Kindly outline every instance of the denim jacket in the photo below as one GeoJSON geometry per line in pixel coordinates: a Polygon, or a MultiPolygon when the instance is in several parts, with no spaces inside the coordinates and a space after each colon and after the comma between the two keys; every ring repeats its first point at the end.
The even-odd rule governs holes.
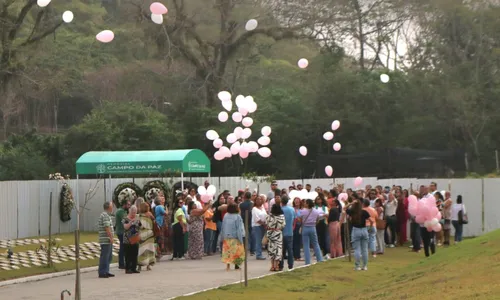
{"type": "Polygon", "coordinates": [[[243,222],[243,220],[239,214],[231,214],[227,213],[224,217],[222,224],[221,231],[219,235],[219,244],[225,239],[238,239],[242,243],[245,236],[245,232],[243,222]]]}

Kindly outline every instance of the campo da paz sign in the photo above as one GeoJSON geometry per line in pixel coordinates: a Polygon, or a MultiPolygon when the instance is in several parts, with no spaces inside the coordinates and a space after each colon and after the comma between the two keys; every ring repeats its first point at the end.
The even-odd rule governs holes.
{"type": "Polygon", "coordinates": [[[185,163],[184,169],[181,164],[164,163],[160,162],[154,163],[108,163],[106,164],[102,163],[95,166],[96,174],[127,174],[152,173],[175,172],[206,172],[207,168],[206,164],[204,164],[192,161],[185,163]]]}

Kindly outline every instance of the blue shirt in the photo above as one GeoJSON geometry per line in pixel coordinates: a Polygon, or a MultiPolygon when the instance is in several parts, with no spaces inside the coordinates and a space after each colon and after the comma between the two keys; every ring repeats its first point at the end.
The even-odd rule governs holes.
{"type": "Polygon", "coordinates": [[[243,220],[240,215],[236,214],[227,213],[224,218],[222,223],[221,230],[218,239],[218,243],[221,243],[225,239],[238,239],[240,243],[243,243],[243,239],[245,236],[245,231],[244,227],[243,220]]]}
{"type": "Polygon", "coordinates": [[[163,226],[164,222],[164,216],[166,213],[165,208],[161,205],[157,205],[159,206],[155,206],[155,218],[156,222],[160,227],[163,226]]]}
{"type": "Polygon", "coordinates": [[[282,210],[285,217],[285,226],[283,230],[283,236],[293,236],[293,225],[295,217],[295,212],[294,208],[287,206],[281,206],[282,210]]]}
{"type": "Polygon", "coordinates": [[[239,207],[240,209],[240,215],[243,221],[243,224],[245,224],[245,216],[247,210],[248,212],[248,225],[249,231],[251,231],[252,221],[252,212],[253,204],[250,200],[246,200],[242,202],[239,207]]]}

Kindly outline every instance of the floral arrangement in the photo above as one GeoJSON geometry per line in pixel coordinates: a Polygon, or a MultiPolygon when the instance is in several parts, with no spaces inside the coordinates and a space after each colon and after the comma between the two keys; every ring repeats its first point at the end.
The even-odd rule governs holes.
{"type": "Polygon", "coordinates": [[[60,221],[65,222],[71,220],[71,213],[75,205],[75,203],[71,188],[66,181],[70,179],[69,175],[64,176],[59,173],[55,173],[53,174],[49,174],[49,179],[59,181],[60,184],[62,184],[60,193],[59,198],[59,207],[60,221]]]}
{"type": "Polygon", "coordinates": [[[136,184],[132,182],[128,182],[120,184],[114,189],[113,200],[114,204],[118,207],[120,207],[127,201],[131,201],[129,202],[133,203],[137,197],[139,197],[143,196],[143,193],[141,188],[136,184]]]}
{"type": "Polygon", "coordinates": [[[143,188],[143,191],[146,201],[150,203],[154,201],[157,195],[162,191],[165,196],[168,200],[168,196],[171,190],[167,184],[160,180],[154,180],[146,183],[143,188]]]}

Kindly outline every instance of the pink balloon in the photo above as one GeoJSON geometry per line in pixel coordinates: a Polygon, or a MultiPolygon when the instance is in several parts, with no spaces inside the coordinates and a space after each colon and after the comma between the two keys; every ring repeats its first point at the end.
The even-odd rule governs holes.
{"type": "Polygon", "coordinates": [[[267,147],[263,147],[258,150],[259,155],[264,158],[267,158],[271,156],[271,150],[267,147]]]}
{"type": "Polygon", "coordinates": [[[246,139],[247,139],[251,136],[252,132],[253,131],[249,128],[244,128],[242,131],[242,133],[241,138],[246,139]]]}
{"type": "Polygon", "coordinates": [[[408,198],[409,205],[414,205],[416,206],[418,201],[417,197],[414,195],[410,195],[408,198]]]}
{"type": "Polygon", "coordinates": [[[225,122],[227,121],[229,117],[227,112],[223,111],[222,113],[221,111],[218,115],[218,120],[221,122],[225,122]]]}
{"type": "Polygon", "coordinates": [[[418,207],[415,203],[414,205],[409,205],[408,210],[408,211],[412,216],[416,216],[418,212],[418,207]]]}
{"type": "Polygon", "coordinates": [[[101,42],[103,43],[107,43],[111,42],[114,38],[114,34],[112,31],[108,30],[103,30],[105,31],[102,31],[96,35],[96,39],[101,42]]]}
{"type": "Polygon", "coordinates": [[[237,139],[240,139],[242,135],[243,131],[243,128],[238,126],[238,128],[237,126],[234,130],[234,133],[237,139]]]}
{"type": "Polygon", "coordinates": [[[252,126],[253,122],[253,119],[250,117],[246,117],[244,118],[243,118],[242,122],[243,126],[248,127],[252,126]]]}
{"type": "Polygon", "coordinates": [[[362,177],[358,177],[356,178],[355,178],[354,182],[354,186],[357,187],[359,187],[363,182],[363,181],[362,177]]]}
{"type": "Polygon", "coordinates": [[[341,149],[341,144],[337,142],[337,144],[336,142],[333,146],[334,151],[340,151],[341,149]]]}
{"type": "Polygon", "coordinates": [[[334,138],[334,134],[331,132],[325,132],[323,135],[323,139],[327,140],[328,141],[332,140],[334,138]]]}
{"type": "Polygon", "coordinates": [[[243,159],[247,158],[249,155],[249,153],[248,152],[243,150],[242,148],[239,153],[240,157],[243,159]]]}
{"type": "Polygon", "coordinates": [[[244,107],[240,107],[239,106],[238,111],[242,116],[246,116],[248,114],[248,110],[244,107]]]}
{"type": "Polygon", "coordinates": [[[221,103],[224,109],[228,110],[226,111],[231,111],[232,109],[232,101],[230,100],[225,100],[227,101],[222,101],[221,103]]]}
{"type": "Polygon", "coordinates": [[[271,128],[268,126],[264,126],[261,130],[262,135],[265,136],[269,136],[271,133],[271,128]]]}
{"type": "Polygon", "coordinates": [[[303,156],[306,156],[308,151],[306,147],[305,146],[301,146],[299,149],[299,153],[303,156]]]}
{"type": "Polygon", "coordinates": [[[415,219],[415,222],[419,224],[423,224],[425,221],[425,217],[422,215],[417,215],[415,219]]]}
{"type": "Polygon", "coordinates": [[[204,195],[200,195],[201,201],[204,203],[206,203],[210,201],[211,199],[212,201],[212,196],[211,196],[207,194],[202,194],[204,195]]]}
{"type": "Polygon", "coordinates": [[[233,143],[230,148],[230,150],[232,155],[237,155],[240,151],[241,145],[240,147],[240,142],[236,141],[238,142],[233,143]]]}
{"type": "Polygon", "coordinates": [[[158,2],[155,2],[150,5],[150,10],[153,14],[164,15],[162,14],[167,14],[168,10],[163,4],[158,2]]]}
{"type": "Polygon", "coordinates": [[[438,232],[442,230],[442,227],[440,223],[437,224],[432,227],[432,229],[433,231],[438,232]]]}
{"type": "Polygon", "coordinates": [[[219,148],[222,147],[223,143],[223,141],[219,138],[213,141],[213,145],[215,148],[219,148]]]}
{"type": "Polygon", "coordinates": [[[222,146],[224,147],[221,147],[219,151],[223,154],[225,158],[228,158],[232,156],[230,149],[228,147],[222,146]]]}
{"type": "Polygon", "coordinates": [[[265,136],[260,137],[257,141],[258,143],[259,144],[263,146],[267,146],[269,145],[271,141],[269,137],[265,136]]]}
{"type": "Polygon", "coordinates": [[[241,122],[243,117],[242,118],[242,114],[239,112],[234,112],[232,115],[232,120],[237,123],[241,122]]]}
{"type": "Polygon", "coordinates": [[[441,220],[442,219],[442,215],[441,212],[438,212],[435,216],[436,219],[441,220]]]}
{"type": "Polygon", "coordinates": [[[250,151],[248,152],[253,153],[254,153],[258,151],[259,147],[259,146],[255,141],[251,141],[247,143],[248,146],[250,151]]]}
{"type": "Polygon", "coordinates": [[[223,153],[220,152],[220,151],[216,151],[218,152],[215,152],[214,157],[216,160],[220,161],[224,159],[225,158],[223,153]]]}
{"type": "Polygon", "coordinates": [[[328,177],[331,177],[333,173],[333,169],[332,167],[328,165],[328,166],[325,167],[325,172],[328,177]]]}
{"type": "MultiPolygon", "coordinates": [[[[429,216],[431,219],[435,217],[439,212],[438,208],[435,205],[430,207],[430,211],[429,216]]],[[[440,219],[439,217],[438,221],[440,219]]]]}
{"type": "Polygon", "coordinates": [[[341,201],[345,201],[349,198],[348,197],[347,193],[340,193],[338,197],[339,200],[341,201]]]}

